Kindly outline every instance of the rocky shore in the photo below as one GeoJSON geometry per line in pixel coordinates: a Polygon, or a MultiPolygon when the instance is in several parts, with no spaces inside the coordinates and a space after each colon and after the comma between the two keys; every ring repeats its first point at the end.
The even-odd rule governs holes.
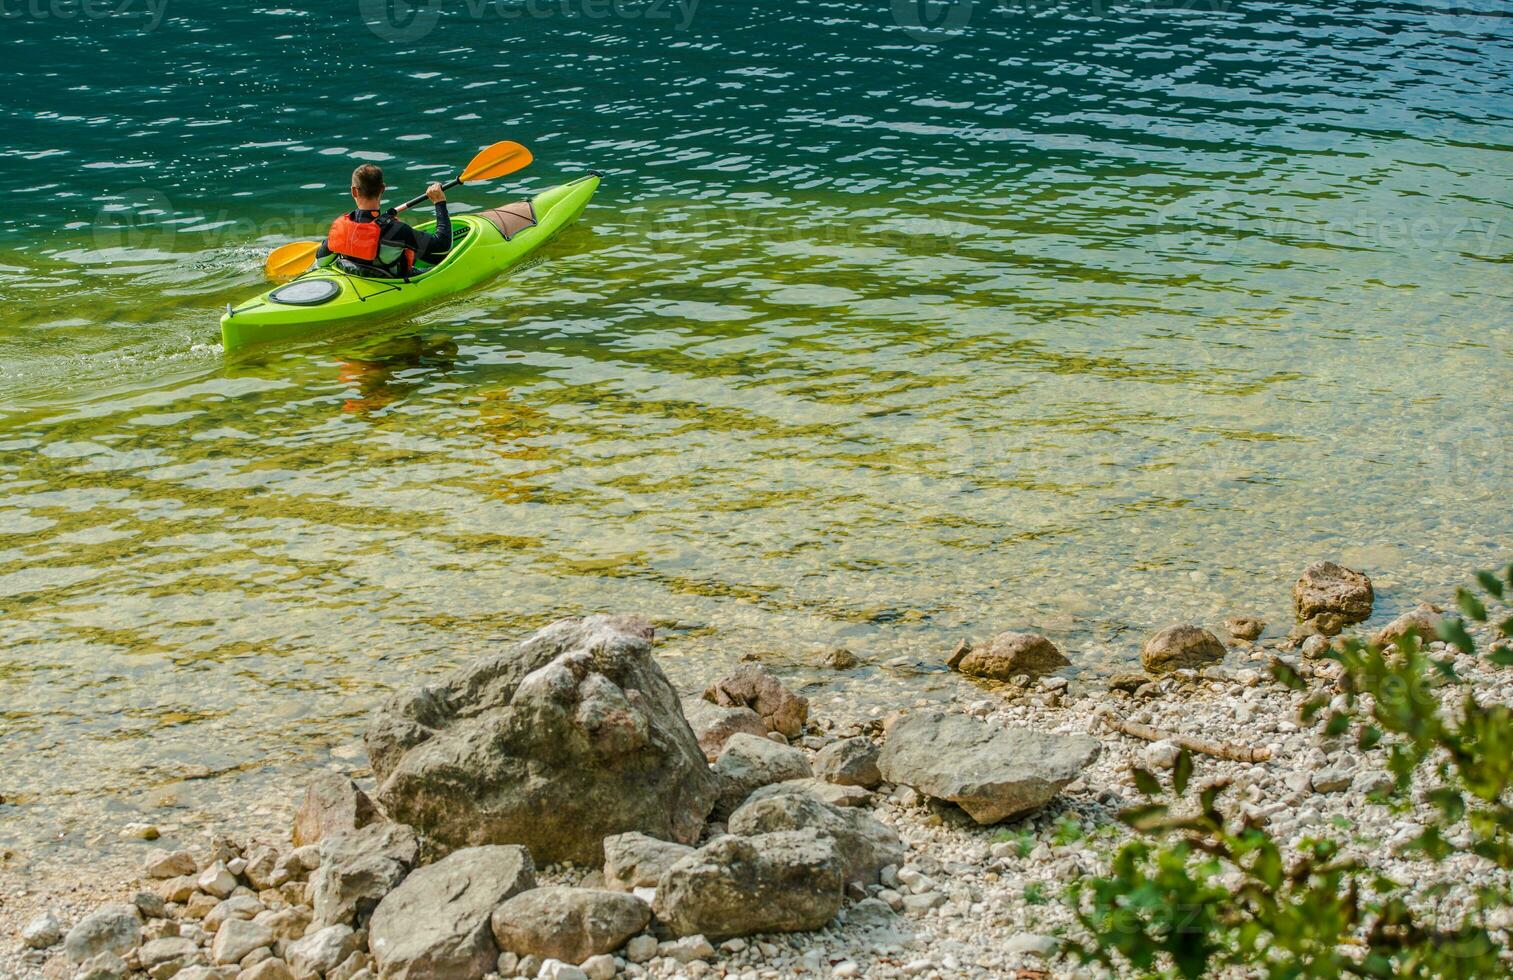
{"type": "MultiPolygon", "coordinates": [[[[129,827],[119,848],[141,864],[136,876],[80,873],[74,889],[7,885],[0,894],[0,976],[96,979],[246,980],[521,977],[928,977],[1096,975],[1062,953],[1078,928],[1062,894],[1071,881],[1104,871],[1125,833],[1116,813],[1138,799],[1130,769],[1171,767],[1182,743],[1199,745],[1198,778],[1230,780],[1232,809],[1260,819],[1288,846],[1328,833],[1377,870],[1415,886],[1418,905],[1449,921],[1469,909],[1479,885],[1509,884],[1490,862],[1465,854],[1436,865],[1404,848],[1421,828],[1369,797],[1387,779],[1386,746],[1365,750],[1300,717],[1301,704],[1316,691],[1338,698],[1336,665],[1319,657],[1337,635],[1370,618],[1375,596],[1365,575],[1328,562],[1308,566],[1293,589],[1298,623],[1283,632],[1240,614],[1220,625],[1173,624],[1144,640],[1140,672],[1089,685],[1058,674],[1070,662],[1046,637],[1011,631],[942,652],[942,662],[982,682],[971,698],[928,700],[886,715],[843,703],[820,709],[761,667],[746,663],[694,697],[680,698],[655,661],[651,626],[631,616],[564,620],[424,687],[397,695],[372,717],[365,740],[372,775],[321,774],[287,807],[281,834],[229,814],[219,835],[184,848],[159,847],[153,826],[129,827]],[[1270,680],[1273,659],[1291,663],[1311,688],[1297,692],[1270,680]]],[[[1459,677],[1438,691],[1449,703],[1469,684],[1483,701],[1513,704],[1513,676],[1436,644],[1437,654],[1454,658],[1459,677]]],[[[1431,631],[1440,610],[1423,606],[1373,634],[1386,643],[1410,627],[1431,631]]],[[[825,665],[838,671],[860,666],[848,651],[832,651],[825,665]]],[[[1505,946],[1513,914],[1494,924],[1505,946]]]]}

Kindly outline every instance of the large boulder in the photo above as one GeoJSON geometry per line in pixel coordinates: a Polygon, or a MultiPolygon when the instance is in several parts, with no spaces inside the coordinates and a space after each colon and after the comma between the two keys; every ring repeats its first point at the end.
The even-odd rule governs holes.
{"type": "Polygon", "coordinates": [[[1046,803],[1096,759],[1102,744],[1088,736],[1045,733],[1018,727],[1000,727],[966,715],[928,712],[907,715],[893,725],[879,758],[879,767],[886,780],[910,786],[922,793],[957,804],[981,825],[993,824],[1034,811],[1046,803]]]}
{"type": "Polygon", "coordinates": [[[769,729],[758,714],[750,708],[718,705],[700,698],[689,698],[682,702],[685,716],[708,760],[712,762],[718,758],[726,743],[733,734],[742,733],[763,737],[768,733],[769,729]]]}
{"type": "Polygon", "coordinates": [[[361,924],[381,900],[403,880],[418,858],[418,841],[412,829],[406,826],[387,822],[368,826],[359,830],[325,837],[320,844],[320,865],[311,879],[314,930],[339,924],[361,924]]]}
{"type": "Polygon", "coordinates": [[[1188,625],[1174,625],[1166,627],[1148,638],[1141,651],[1142,664],[1148,673],[1155,675],[1170,673],[1182,669],[1196,669],[1223,661],[1226,654],[1226,647],[1213,633],[1200,627],[1188,625]]]}
{"type": "Polygon", "coordinates": [[[1038,634],[1008,631],[997,634],[980,647],[963,644],[948,661],[949,666],[965,674],[1003,681],[1019,675],[1043,676],[1070,665],[1069,661],[1049,639],[1038,634]]]}
{"type": "Polygon", "coordinates": [[[624,892],[556,886],[536,889],[515,896],[494,910],[491,921],[493,934],[501,950],[524,956],[532,955],[577,964],[595,955],[610,953],[647,927],[651,917],[651,908],[642,899],[624,892]]]}
{"type": "Polygon", "coordinates": [[[499,953],[489,924],[493,910],[512,897],[535,887],[534,868],[529,852],[516,845],[491,845],[457,850],[435,863],[414,871],[378,904],[369,923],[369,947],[385,980],[445,980],[452,977],[479,977],[493,970],[499,953]]]}
{"type": "Polygon", "coordinates": [[[754,837],[722,836],[676,864],[659,879],[654,904],[657,918],[677,936],[703,935],[714,940],[760,933],[807,931],[823,928],[843,905],[844,874],[834,841],[812,829],[765,834],[754,837]]]}
{"type": "Polygon", "coordinates": [[[1370,617],[1374,602],[1374,590],[1368,577],[1363,573],[1329,561],[1318,561],[1307,566],[1293,587],[1293,600],[1298,622],[1314,621],[1321,625],[1321,631],[1331,635],[1339,632],[1339,626],[1363,621],[1370,617]],[[1326,630],[1325,625],[1336,627],[1326,630]]]}
{"type": "Polygon", "coordinates": [[[654,887],[661,874],[675,863],[693,852],[694,848],[681,844],[659,840],[633,832],[609,837],[604,840],[605,861],[603,875],[606,883],[611,887],[626,891],[641,887],[654,887]]]}
{"type": "Polygon", "coordinates": [[[716,781],[680,707],[678,696],[651,654],[652,626],[635,617],[595,616],[557,622],[519,644],[451,674],[435,684],[396,696],[374,715],[365,739],[380,786],[379,801],[394,818],[411,824],[447,849],[489,843],[526,845],[538,864],[565,860],[593,865],[601,861],[604,836],[636,830],[664,839],[690,843],[697,839],[716,796],[716,781]]]}
{"type": "Polygon", "coordinates": [[[768,731],[776,731],[790,738],[801,735],[808,719],[808,700],[789,691],[776,676],[756,664],[740,664],[733,672],[706,689],[702,698],[717,705],[750,708],[761,718],[768,731]]]}
{"type": "Polygon", "coordinates": [[[728,828],[731,833],[749,836],[785,831],[813,830],[834,840],[846,882],[859,881],[864,885],[877,883],[882,868],[904,864],[906,850],[897,833],[862,809],[837,807],[820,801],[805,793],[798,791],[772,795],[745,803],[730,818],[728,828]]]}
{"type": "Polygon", "coordinates": [[[295,847],[317,844],[327,835],[357,830],[383,819],[373,802],[350,778],[336,773],[322,773],[312,780],[295,815],[291,837],[295,847]]]}
{"type": "Polygon", "coordinates": [[[825,780],[836,784],[874,789],[882,780],[877,764],[879,749],[874,742],[864,737],[854,737],[837,741],[820,750],[813,765],[816,775],[825,780]]]}
{"type": "Polygon", "coordinates": [[[731,737],[713,768],[720,787],[715,813],[718,818],[726,816],[742,803],[750,793],[759,787],[788,780],[807,778],[813,775],[809,761],[802,751],[767,738],[741,733],[731,737]]]}

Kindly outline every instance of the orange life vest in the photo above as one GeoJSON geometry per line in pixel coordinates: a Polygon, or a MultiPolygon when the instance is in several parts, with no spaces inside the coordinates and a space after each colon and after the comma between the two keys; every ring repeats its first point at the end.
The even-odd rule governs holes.
{"type": "MultiPolygon", "coordinates": [[[[327,245],[330,251],[360,262],[382,268],[378,261],[386,222],[375,214],[373,221],[361,222],[354,220],[350,214],[343,214],[334,221],[327,236],[327,245]]],[[[400,276],[408,275],[414,264],[414,249],[406,249],[404,253],[404,269],[396,270],[400,276]]]]}

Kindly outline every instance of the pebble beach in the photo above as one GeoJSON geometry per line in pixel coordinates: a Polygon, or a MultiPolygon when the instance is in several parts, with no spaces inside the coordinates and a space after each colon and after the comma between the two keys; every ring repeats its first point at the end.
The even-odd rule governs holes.
{"type": "MultiPolygon", "coordinates": [[[[1239,761],[1198,754],[1194,779],[1228,782],[1226,812],[1257,818],[1291,850],[1314,836],[1341,841],[1346,854],[1411,887],[1417,908],[1437,920],[1454,922],[1470,910],[1480,886],[1508,887],[1507,873],[1467,853],[1436,864],[1406,848],[1429,814],[1397,811],[1372,797],[1388,783],[1385,744],[1366,751],[1302,718],[1299,708],[1314,693],[1338,699],[1338,665],[1321,655],[1328,641],[1307,626],[1284,633],[1240,616],[1198,640],[1225,636],[1222,662],[1085,683],[1056,673],[980,682],[973,695],[918,701],[889,710],[817,702],[791,736],[740,734],[740,711],[685,691],[682,705],[718,779],[742,781],[740,810],[720,802],[691,845],[729,840],[756,798],[789,787],[838,813],[865,814],[875,822],[872,880],[847,882],[843,902],[820,928],[719,937],[675,934],[662,919],[677,922],[683,911],[664,906],[628,867],[657,861],[653,856],[618,857],[606,840],[607,863],[539,861],[527,894],[562,902],[577,895],[646,901],[632,935],[575,963],[511,949],[490,951],[491,976],[594,977],[900,977],[1099,976],[1064,953],[1066,942],[1085,939],[1064,896],[1069,884],[1107,871],[1112,855],[1128,835],[1117,812],[1141,799],[1130,770],[1164,771],[1177,760],[1177,744],[1122,734],[1111,721],[1244,749],[1262,761],[1239,761]],[[983,826],[964,808],[878,773],[876,746],[909,738],[917,719],[951,719],[990,730],[1018,730],[1096,742],[1092,759],[1029,814],[983,826]],[[1278,659],[1299,671],[1310,690],[1293,691],[1271,678],[1278,659]],[[764,776],[752,777],[732,759],[743,751],[764,776]]],[[[319,924],[321,844],[293,845],[315,822],[344,819],[312,812],[312,796],[293,789],[285,800],[253,801],[206,836],[160,836],[162,828],[137,822],[112,829],[120,836],[92,869],[37,866],[8,879],[0,896],[0,975],[28,978],[182,977],[186,980],[274,980],[288,976],[347,980],[428,973],[384,968],[369,945],[368,908],[337,925],[319,924]],[[90,951],[78,923],[111,907],[137,916],[142,933],[110,963],[77,957],[90,951]],[[226,948],[227,922],[251,922],[251,946],[226,948]]],[[[1430,651],[1453,661],[1458,680],[1437,690],[1447,705],[1471,689],[1486,703],[1513,704],[1513,676],[1435,641],[1430,651]]],[[[548,936],[525,940],[557,948],[599,949],[592,928],[553,920],[548,936]]],[[[770,685],[752,703],[770,711],[763,724],[789,725],[802,698],[770,685]]],[[[354,759],[346,771],[320,777],[346,783],[361,801],[379,793],[368,760],[354,759]]],[[[1437,614],[1426,607],[1372,633],[1378,639],[1437,614]]],[[[1041,649],[1007,633],[978,651],[1041,649]]],[[[1513,914],[1503,909],[1490,924],[1506,945],[1513,914]]],[[[830,651],[831,669],[856,669],[851,651],[830,651]]],[[[725,678],[709,690],[736,693],[738,682],[725,678]]],[[[756,667],[763,685],[777,680],[756,667]]]]}

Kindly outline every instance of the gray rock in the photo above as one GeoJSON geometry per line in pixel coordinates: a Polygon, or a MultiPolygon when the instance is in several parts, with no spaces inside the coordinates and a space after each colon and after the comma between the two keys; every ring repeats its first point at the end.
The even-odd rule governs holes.
{"type": "Polygon", "coordinates": [[[808,759],[801,750],[762,737],[741,733],[731,737],[712,770],[719,780],[720,791],[714,814],[719,818],[727,815],[742,803],[752,791],[762,786],[793,779],[807,778],[813,775],[808,759]]]}
{"type": "MultiPolygon", "coordinates": [[[[1374,591],[1369,578],[1360,572],[1329,561],[1322,561],[1309,564],[1293,587],[1293,598],[1296,615],[1299,622],[1316,620],[1322,615],[1334,614],[1342,624],[1361,622],[1369,618],[1374,604],[1374,591]]],[[[1340,629],[1328,630],[1321,627],[1320,631],[1334,636],[1340,629]]]]}
{"type": "Polygon", "coordinates": [[[110,952],[103,952],[86,960],[74,976],[74,980],[126,980],[130,972],[130,967],[122,957],[110,952]]]}
{"type": "Polygon", "coordinates": [[[694,849],[686,845],[659,840],[643,834],[633,832],[607,837],[604,841],[605,861],[603,874],[606,885],[626,892],[639,887],[655,887],[657,881],[666,870],[678,861],[692,853],[694,849]]]}
{"type": "Polygon", "coordinates": [[[619,971],[614,957],[608,954],[601,954],[587,959],[579,965],[588,980],[613,980],[619,971]]]}
{"type": "Polygon", "coordinates": [[[489,843],[525,845],[538,863],[566,860],[595,865],[603,860],[602,838],[631,830],[689,844],[697,839],[716,795],[716,782],[682,712],[676,693],[651,654],[651,624],[633,617],[595,616],[554,623],[524,642],[446,676],[439,683],[395,697],[374,715],[366,736],[369,757],[380,782],[379,799],[388,812],[449,848],[489,843]]]}
{"type": "Polygon", "coordinates": [[[328,835],[359,830],[383,818],[371,799],[349,778],[341,774],[328,772],[314,776],[294,817],[291,839],[295,847],[317,844],[328,835]]]}
{"type": "Polygon", "coordinates": [[[434,864],[415,870],[378,904],[369,923],[369,945],[383,977],[394,980],[443,980],[450,977],[477,977],[491,971],[499,954],[489,924],[491,912],[513,896],[535,887],[534,867],[528,851],[518,846],[492,845],[458,850],[434,864]]]}
{"type": "Polygon", "coordinates": [[[893,726],[878,762],[885,780],[914,788],[930,796],[956,803],[980,824],[992,824],[1033,811],[1044,805],[1097,758],[1102,745],[1089,736],[1043,733],[1019,727],[998,727],[968,716],[932,712],[907,715],[893,726]]]}
{"type": "Polygon", "coordinates": [[[693,698],[682,701],[684,714],[706,757],[711,762],[718,758],[726,743],[733,734],[744,733],[765,738],[768,729],[761,717],[749,708],[717,705],[701,698],[693,698]]]}
{"type": "Polygon", "coordinates": [[[1043,676],[1070,665],[1070,661],[1049,639],[1038,634],[1008,631],[997,634],[980,647],[964,644],[959,647],[948,662],[949,666],[965,674],[1003,681],[1008,681],[1018,675],[1043,676]]]}
{"type": "Polygon", "coordinates": [[[546,887],[521,893],[498,907],[491,918],[493,935],[501,950],[578,963],[590,957],[615,950],[648,926],[652,909],[639,898],[622,892],[564,887],[546,887]]]}
{"type": "Polygon", "coordinates": [[[874,789],[883,780],[876,764],[880,749],[875,743],[864,737],[854,737],[832,743],[819,752],[814,763],[815,774],[824,780],[841,785],[858,786],[868,789],[874,789]]]}
{"type": "Polygon", "coordinates": [[[717,939],[760,933],[806,931],[824,927],[841,907],[845,880],[834,841],[812,830],[766,834],[755,837],[722,836],[673,866],[660,879],[653,905],[658,919],[679,936],[702,935],[717,939]]]}
{"type": "Polygon", "coordinates": [[[199,890],[218,899],[224,899],[234,891],[238,883],[235,875],[229,870],[224,862],[216,861],[202,871],[196,879],[196,884],[199,890]]]}
{"type": "Polygon", "coordinates": [[[831,649],[825,652],[821,658],[821,666],[831,670],[842,671],[853,669],[859,665],[859,658],[850,650],[842,647],[831,649]]]}
{"type": "Polygon", "coordinates": [[[1352,771],[1341,768],[1325,768],[1312,773],[1310,780],[1310,785],[1313,791],[1319,793],[1330,793],[1342,791],[1351,786],[1354,776],[1352,771]]]}
{"type": "Polygon", "coordinates": [[[405,825],[380,822],[352,832],[327,836],[321,841],[321,865],[311,879],[314,914],[313,925],[318,928],[339,924],[361,924],[385,895],[397,886],[414,865],[418,854],[418,843],[414,832],[405,825]]]}
{"type": "Polygon", "coordinates": [[[697,961],[709,960],[715,956],[715,949],[704,935],[692,935],[658,944],[658,955],[662,956],[684,965],[697,961]]]}
{"type": "Polygon", "coordinates": [[[704,693],[704,699],[718,705],[750,708],[760,716],[768,731],[776,731],[791,739],[802,733],[808,718],[808,699],[790,692],[776,676],[757,665],[746,663],[738,666],[733,672],[709,687],[704,693]]]}
{"type": "Polygon", "coordinates": [[[137,961],[145,971],[160,964],[177,960],[186,962],[197,957],[200,963],[204,962],[200,949],[193,939],[175,936],[149,940],[138,949],[137,961]]]}
{"type": "Polygon", "coordinates": [[[643,934],[632,938],[626,944],[624,953],[625,957],[629,962],[638,964],[647,962],[657,955],[658,943],[654,936],[643,934]]]}
{"type": "Polygon", "coordinates": [[[348,925],[334,925],[320,929],[288,945],[284,956],[292,972],[301,980],[312,980],[322,976],[346,960],[358,947],[358,937],[348,925]]]}
{"type": "Polygon", "coordinates": [[[194,875],[199,871],[198,866],[192,853],[186,850],[170,852],[155,850],[148,852],[144,859],[144,872],[148,877],[156,879],[167,879],[194,875]]]}
{"type": "Polygon", "coordinates": [[[903,864],[907,852],[897,833],[863,810],[834,807],[801,793],[789,793],[747,802],[732,815],[728,825],[731,833],[748,836],[787,831],[813,830],[834,840],[845,882],[876,883],[884,866],[903,864]]]}
{"type": "Polygon", "coordinates": [[[1200,627],[1188,625],[1172,625],[1161,630],[1146,640],[1141,653],[1142,664],[1148,673],[1155,675],[1171,673],[1181,669],[1197,669],[1223,660],[1226,653],[1224,645],[1209,631],[1200,627]]]}
{"type": "Polygon", "coordinates": [[[1437,609],[1427,605],[1422,605],[1402,614],[1373,635],[1371,641],[1375,645],[1384,647],[1395,643],[1411,630],[1417,633],[1421,645],[1425,645],[1438,638],[1437,630],[1442,617],[1437,609]]]}
{"type": "Polygon", "coordinates": [[[44,949],[55,945],[62,937],[66,924],[63,919],[50,909],[30,919],[22,929],[21,938],[26,946],[33,949],[44,949]]]}
{"type": "Polygon", "coordinates": [[[295,975],[284,960],[275,957],[263,960],[241,971],[237,976],[236,980],[296,980],[295,975]]]}
{"type": "Polygon", "coordinates": [[[1225,628],[1234,638],[1249,641],[1255,641],[1263,634],[1266,626],[1265,621],[1255,617],[1240,616],[1227,618],[1224,623],[1225,628]]]}
{"type": "Polygon", "coordinates": [[[141,919],[135,906],[122,903],[106,905],[82,919],[64,937],[64,951],[71,962],[81,963],[103,954],[122,956],[137,948],[142,942],[141,919]]]}
{"type": "Polygon", "coordinates": [[[784,781],[759,788],[746,797],[747,802],[787,793],[801,793],[836,807],[857,807],[866,805],[872,798],[872,793],[858,786],[845,786],[814,778],[784,781]]]}
{"type": "Polygon", "coordinates": [[[1055,954],[1059,946],[1058,940],[1052,936],[1024,933],[1012,937],[1003,944],[1003,951],[1010,954],[1021,955],[1027,954],[1043,958],[1049,958],[1055,954]]]}
{"type": "Polygon", "coordinates": [[[549,958],[543,961],[537,974],[538,980],[589,980],[588,976],[585,971],[574,965],[565,963],[556,959],[549,958]]]}
{"type": "Polygon", "coordinates": [[[271,929],[266,925],[245,919],[227,918],[217,930],[211,949],[211,961],[217,965],[227,965],[240,962],[247,955],[257,949],[272,946],[275,938],[271,929]]]}
{"type": "Polygon", "coordinates": [[[172,980],[241,980],[239,967],[230,966],[191,966],[173,974],[172,980]]]}
{"type": "Polygon", "coordinates": [[[234,894],[217,904],[204,918],[202,924],[207,932],[215,933],[223,922],[230,918],[252,919],[266,910],[262,902],[253,896],[245,893],[234,894]]]}

